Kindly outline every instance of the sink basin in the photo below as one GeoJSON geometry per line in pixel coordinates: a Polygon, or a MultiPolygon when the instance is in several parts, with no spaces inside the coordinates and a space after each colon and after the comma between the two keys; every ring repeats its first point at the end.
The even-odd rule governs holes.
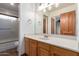
{"type": "Polygon", "coordinates": [[[47,40],[49,39],[47,35],[37,35],[36,37],[40,39],[47,40]]]}
{"type": "Polygon", "coordinates": [[[44,40],[48,40],[49,39],[48,36],[47,36],[43,35],[45,36],[40,36],[39,38],[44,40]]]}
{"type": "Polygon", "coordinates": [[[45,39],[44,37],[39,39],[48,40],[50,39],[46,38],[45,39]]]}

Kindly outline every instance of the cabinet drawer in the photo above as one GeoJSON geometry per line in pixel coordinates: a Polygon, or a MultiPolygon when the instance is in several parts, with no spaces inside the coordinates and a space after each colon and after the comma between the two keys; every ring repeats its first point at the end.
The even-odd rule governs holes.
{"type": "Polygon", "coordinates": [[[37,54],[37,41],[32,39],[30,39],[30,56],[36,56],[37,54]]]}
{"type": "Polygon", "coordinates": [[[37,45],[37,41],[30,39],[30,44],[35,45],[37,45]]]}
{"type": "Polygon", "coordinates": [[[41,42],[39,42],[38,45],[39,48],[43,48],[44,49],[49,50],[49,46],[50,47],[48,44],[41,42]]]}
{"type": "Polygon", "coordinates": [[[64,48],[54,47],[54,54],[60,56],[77,56],[79,54],[70,50],[62,49],[64,48]]]}
{"type": "Polygon", "coordinates": [[[49,56],[50,54],[50,52],[42,48],[39,48],[38,51],[38,56],[49,56]]]}

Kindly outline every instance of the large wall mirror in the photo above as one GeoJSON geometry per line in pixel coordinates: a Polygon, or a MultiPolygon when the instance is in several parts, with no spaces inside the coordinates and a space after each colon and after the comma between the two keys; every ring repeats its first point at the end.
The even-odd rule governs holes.
{"type": "Polygon", "coordinates": [[[45,15],[43,15],[43,33],[46,34],[48,33],[48,17],[45,15]]]}
{"type": "Polygon", "coordinates": [[[43,12],[43,33],[50,34],[64,35],[68,35],[75,36],[76,34],[75,35],[76,31],[76,7],[77,5],[73,3],[61,3],[61,5],[60,3],[58,7],[54,7],[54,5],[50,6],[52,7],[50,11],[46,8],[46,10],[47,11],[43,12]]]}

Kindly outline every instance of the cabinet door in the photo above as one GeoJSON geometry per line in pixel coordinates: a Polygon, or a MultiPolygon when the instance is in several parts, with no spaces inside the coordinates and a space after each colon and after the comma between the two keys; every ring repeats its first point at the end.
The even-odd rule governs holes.
{"type": "Polygon", "coordinates": [[[68,32],[68,20],[67,13],[65,13],[61,15],[60,22],[61,30],[61,34],[67,34],[68,32]]]}
{"type": "Polygon", "coordinates": [[[25,53],[28,55],[30,55],[29,51],[30,53],[30,49],[29,45],[30,47],[29,43],[29,39],[27,38],[25,38],[25,53]]]}
{"type": "Polygon", "coordinates": [[[30,40],[30,56],[36,56],[37,54],[37,41],[33,40],[30,40]]]}
{"type": "Polygon", "coordinates": [[[54,56],[77,56],[79,54],[70,50],[65,49],[57,47],[54,47],[54,56]]]}
{"type": "Polygon", "coordinates": [[[68,22],[68,29],[69,35],[75,35],[75,19],[76,21],[75,15],[75,11],[71,11],[73,12],[69,12],[68,15],[69,15],[68,18],[69,19],[68,22]]]}
{"type": "Polygon", "coordinates": [[[50,51],[50,55],[52,56],[56,55],[54,53],[54,46],[51,46],[50,51]]]}
{"type": "Polygon", "coordinates": [[[39,47],[38,50],[38,56],[49,56],[49,51],[43,48],[39,47]]]}
{"type": "Polygon", "coordinates": [[[51,47],[47,44],[42,42],[39,42],[38,45],[38,56],[49,56],[50,54],[50,48],[48,47],[51,47]]]}
{"type": "Polygon", "coordinates": [[[75,35],[75,20],[76,22],[75,15],[75,11],[70,11],[72,12],[69,12],[62,14],[60,19],[61,29],[61,34],[68,35],[75,35]]]}

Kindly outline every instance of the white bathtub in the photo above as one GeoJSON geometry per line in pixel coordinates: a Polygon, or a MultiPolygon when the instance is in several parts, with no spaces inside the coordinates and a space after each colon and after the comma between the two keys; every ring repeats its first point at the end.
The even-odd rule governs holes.
{"type": "Polygon", "coordinates": [[[0,42],[0,52],[2,51],[6,51],[5,50],[17,47],[16,41],[17,42],[18,42],[18,38],[10,38],[6,39],[1,39],[0,42]]]}

